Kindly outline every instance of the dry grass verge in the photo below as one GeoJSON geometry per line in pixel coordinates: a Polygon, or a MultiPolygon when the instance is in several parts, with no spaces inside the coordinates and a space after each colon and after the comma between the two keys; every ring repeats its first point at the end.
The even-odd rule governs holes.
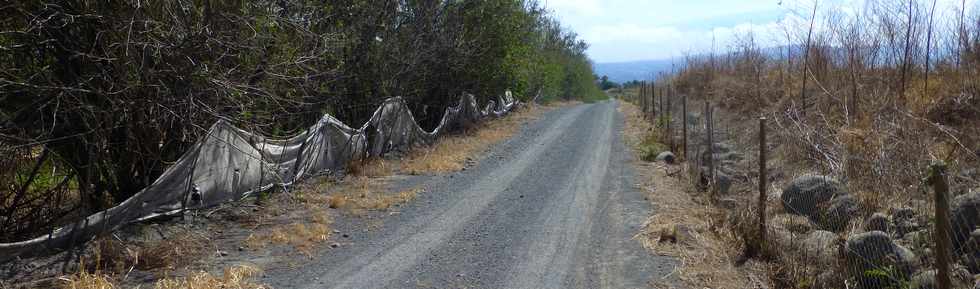
{"type": "Polygon", "coordinates": [[[461,170],[466,166],[468,161],[472,161],[476,155],[484,151],[492,145],[507,139],[517,132],[522,125],[538,117],[541,113],[549,108],[536,105],[528,105],[503,118],[487,122],[480,127],[463,133],[442,138],[430,147],[415,150],[404,160],[401,168],[403,172],[410,174],[423,174],[455,172],[461,170]]]}
{"type": "MultiPolygon", "coordinates": [[[[682,167],[656,163],[638,162],[635,166],[642,187],[645,191],[647,197],[656,207],[654,215],[649,217],[640,233],[635,236],[645,248],[655,253],[676,258],[681,263],[675,273],[684,284],[692,288],[751,288],[760,282],[754,276],[765,273],[754,264],[736,268],[733,261],[740,250],[731,244],[737,244],[721,223],[725,216],[721,210],[707,203],[705,198],[698,197],[691,184],[682,178],[682,167]]],[[[620,110],[626,118],[625,135],[626,143],[638,154],[643,154],[643,146],[649,138],[649,134],[655,131],[652,125],[644,119],[638,107],[628,103],[620,103],[620,110]]],[[[656,288],[672,288],[669,284],[661,282],[653,282],[656,288]]]]}
{"type": "Polygon", "coordinates": [[[80,266],[78,273],[49,279],[53,286],[84,289],[95,288],[117,288],[135,286],[162,288],[265,288],[264,285],[247,282],[248,278],[258,273],[269,255],[284,253],[290,257],[294,251],[310,259],[329,241],[336,231],[332,230],[333,214],[344,212],[357,216],[370,211],[387,211],[411,201],[424,191],[419,187],[392,192],[388,185],[394,174],[436,174],[463,170],[491,146],[509,138],[525,124],[551,108],[568,104],[560,103],[552,106],[527,106],[504,118],[486,122],[478,128],[456,135],[444,137],[430,147],[416,149],[401,159],[371,159],[350,164],[347,175],[341,179],[322,178],[318,181],[301,184],[289,193],[262,195],[252,204],[248,201],[194,213],[192,224],[201,217],[207,230],[181,224],[163,225],[155,228],[166,232],[149,231],[138,234],[148,236],[170,236],[160,240],[148,241],[109,237],[90,244],[83,258],[90,261],[80,266]],[[207,273],[210,269],[232,265],[223,257],[228,254],[233,255],[232,259],[257,261],[256,265],[228,267],[221,276],[207,273]],[[164,278],[154,284],[140,284],[128,275],[135,270],[164,278]]]}
{"type": "Polygon", "coordinates": [[[160,289],[200,289],[223,288],[246,289],[258,289],[271,288],[264,285],[248,281],[253,277],[261,273],[261,270],[255,267],[247,265],[239,265],[228,268],[224,268],[222,276],[215,276],[207,272],[200,271],[183,278],[169,278],[158,281],[153,288],[160,289]]]}
{"type": "Polygon", "coordinates": [[[265,248],[271,244],[278,245],[286,245],[303,254],[312,259],[317,247],[328,240],[332,233],[330,229],[331,219],[328,214],[321,209],[311,212],[308,220],[295,221],[291,223],[282,225],[275,225],[250,235],[244,240],[244,245],[250,249],[261,249],[265,248]]]}

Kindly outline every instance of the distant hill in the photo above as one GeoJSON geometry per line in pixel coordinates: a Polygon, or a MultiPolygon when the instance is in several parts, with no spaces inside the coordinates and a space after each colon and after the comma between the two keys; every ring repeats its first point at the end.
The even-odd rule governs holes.
{"type": "MultiPolygon", "coordinates": [[[[660,72],[669,73],[671,70],[672,61],[675,66],[676,70],[680,70],[685,62],[685,58],[673,58],[675,59],[647,60],[623,62],[595,63],[594,68],[595,74],[600,76],[607,75],[611,81],[618,83],[622,83],[633,80],[653,80],[660,72]]],[[[791,54],[794,59],[799,59],[803,53],[804,50],[802,45],[794,45],[792,46],[781,46],[761,48],[761,53],[769,57],[771,61],[781,61],[786,59],[787,53],[791,54]]],[[[830,51],[830,57],[838,61],[846,61],[846,52],[844,48],[833,46],[823,48],[830,51]]],[[[721,58],[726,56],[723,52],[715,55],[721,58]]],[[[705,57],[708,55],[696,55],[692,57],[705,57]]],[[[880,53],[888,53],[883,51],[880,53]]]]}
{"type": "MultiPolygon", "coordinates": [[[[664,59],[662,60],[647,60],[626,62],[606,63],[596,63],[594,66],[596,75],[600,76],[607,75],[610,80],[618,83],[622,83],[633,80],[650,80],[654,78],[661,72],[669,73],[671,69],[671,59],[664,59]]],[[[678,69],[683,62],[681,58],[674,61],[678,69]]]]}

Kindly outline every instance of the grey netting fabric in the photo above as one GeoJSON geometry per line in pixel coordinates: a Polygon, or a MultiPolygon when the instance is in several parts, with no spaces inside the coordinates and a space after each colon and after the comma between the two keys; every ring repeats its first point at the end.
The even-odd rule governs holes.
{"type": "Polygon", "coordinates": [[[405,151],[415,146],[428,144],[444,133],[475,124],[487,118],[504,116],[518,104],[509,91],[495,102],[491,101],[483,110],[479,109],[474,95],[464,94],[455,106],[447,108],[438,126],[430,133],[419,126],[404,100],[399,97],[387,99],[361,128],[349,127],[330,115],[325,115],[313,126],[296,136],[286,139],[270,139],[235,127],[222,119],[214,124],[202,138],[152,184],[117,206],[89,216],[38,238],[14,243],[0,243],[0,261],[27,254],[70,246],[75,241],[87,240],[100,233],[114,230],[128,223],[178,213],[184,210],[200,209],[240,199],[275,186],[287,186],[301,179],[319,174],[339,171],[352,160],[380,156],[393,151],[405,151]]]}

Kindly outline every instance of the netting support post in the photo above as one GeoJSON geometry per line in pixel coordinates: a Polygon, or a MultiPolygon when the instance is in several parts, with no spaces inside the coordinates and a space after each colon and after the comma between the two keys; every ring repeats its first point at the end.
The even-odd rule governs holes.
{"type": "Polygon", "coordinates": [[[759,120],[759,194],[758,202],[759,218],[759,229],[760,251],[764,251],[768,244],[767,236],[766,215],[767,191],[767,142],[766,127],[767,117],[760,117],[759,120]]]}
{"type": "Polygon", "coordinates": [[[928,182],[932,185],[935,193],[935,213],[936,220],[935,224],[936,258],[937,279],[936,283],[939,289],[951,289],[950,274],[951,251],[950,230],[951,226],[949,218],[949,186],[947,180],[947,167],[945,163],[937,162],[930,166],[928,182]]]}

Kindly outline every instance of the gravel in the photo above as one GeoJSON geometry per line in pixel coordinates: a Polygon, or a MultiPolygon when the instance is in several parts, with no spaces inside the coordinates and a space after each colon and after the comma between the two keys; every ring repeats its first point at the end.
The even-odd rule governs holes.
{"type": "Polygon", "coordinates": [[[343,217],[334,224],[338,230],[359,236],[341,248],[323,251],[308,264],[293,268],[269,268],[261,281],[278,288],[595,288],[642,288],[673,271],[677,261],[651,254],[632,238],[651,211],[650,205],[633,186],[631,156],[622,141],[623,120],[613,101],[559,108],[548,112],[507,141],[496,146],[470,168],[464,171],[425,180],[426,193],[382,219],[377,229],[368,229],[367,223],[378,224],[368,218],[343,217]]]}

